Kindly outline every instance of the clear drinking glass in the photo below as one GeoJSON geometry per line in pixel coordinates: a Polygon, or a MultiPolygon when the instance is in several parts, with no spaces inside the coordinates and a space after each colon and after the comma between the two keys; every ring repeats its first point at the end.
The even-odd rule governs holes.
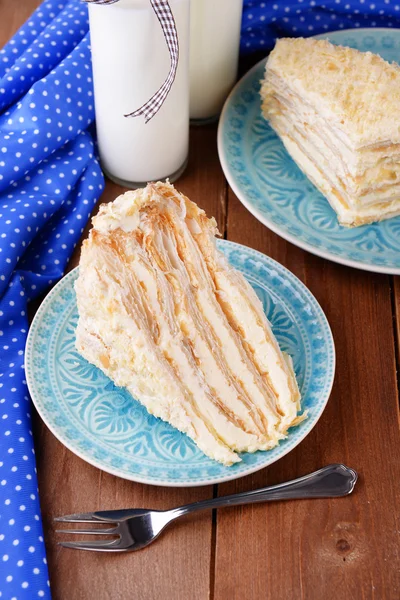
{"type": "Polygon", "coordinates": [[[238,64],[242,10],[243,0],[191,0],[190,51],[190,119],[195,123],[199,124],[213,120],[218,117],[225,100],[236,80],[238,64]]]}
{"type": "Polygon", "coordinates": [[[179,43],[179,60],[175,80],[164,103],[152,119],[145,124],[144,116],[129,117],[123,116],[139,108],[148,101],[164,82],[169,72],[171,61],[163,31],[149,0],[120,0],[112,5],[89,4],[89,14],[95,99],[96,123],[100,158],[103,170],[110,179],[127,187],[140,187],[148,182],[169,178],[171,182],[177,179],[186,167],[188,155],[189,127],[189,30],[190,0],[170,0],[169,3],[175,19],[179,43]]]}

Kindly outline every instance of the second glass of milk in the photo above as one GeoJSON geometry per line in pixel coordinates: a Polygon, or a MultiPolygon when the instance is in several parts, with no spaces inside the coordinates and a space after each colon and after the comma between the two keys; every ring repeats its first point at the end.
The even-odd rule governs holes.
{"type": "Polygon", "coordinates": [[[163,105],[149,122],[145,123],[144,116],[128,117],[123,116],[139,108],[148,101],[164,82],[169,72],[171,61],[163,31],[149,0],[120,0],[112,5],[89,4],[89,13],[98,144],[102,168],[109,178],[127,187],[140,187],[148,182],[169,178],[171,182],[177,179],[186,167],[188,155],[189,129],[189,28],[190,0],[168,0],[176,22],[179,44],[179,60],[175,80],[163,105]]]}
{"type": "Polygon", "coordinates": [[[190,79],[190,118],[196,124],[213,120],[218,117],[225,100],[236,80],[237,76],[242,10],[243,0],[191,0],[190,79]]]}

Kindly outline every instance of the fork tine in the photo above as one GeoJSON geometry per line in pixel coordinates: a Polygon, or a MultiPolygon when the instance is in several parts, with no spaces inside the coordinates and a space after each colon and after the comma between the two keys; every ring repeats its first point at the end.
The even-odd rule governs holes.
{"type": "Polygon", "coordinates": [[[80,522],[84,523],[101,522],[108,522],[105,520],[94,517],[93,513],[79,513],[57,517],[54,518],[54,521],[59,522],[76,523],[80,523],[80,522]]]}
{"type": "Polygon", "coordinates": [[[100,529],[102,528],[82,529],[61,529],[54,531],[57,533],[78,534],[82,534],[84,535],[88,534],[99,535],[104,535],[117,534],[119,528],[115,527],[114,528],[100,529]]]}
{"type": "Polygon", "coordinates": [[[125,549],[125,547],[121,547],[119,538],[118,540],[113,540],[108,543],[106,542],[69,542],[59,542],[58,545],[68,548],[84,550],[95,551],[121,551],[125,549]]]}

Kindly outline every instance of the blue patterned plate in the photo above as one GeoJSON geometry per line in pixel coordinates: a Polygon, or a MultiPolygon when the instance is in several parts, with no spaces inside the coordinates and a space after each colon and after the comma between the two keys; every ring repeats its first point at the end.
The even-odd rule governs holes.
{"type": "MultiPolygon", "coordinates": [[[[219,157],[228,182],[239,199],[256,218],[277,234],[296,245],[315,254],[339,263],[370,271],[394,274],[400,274],[400,217],[373,224],[350,229],[339,225],[336,214],[324,197],[300,170],[289,156],[280,140],[261,115],[259,89],[265,66],[265,58],[249,71],[239,82],[227,100],[220,119],[218,134],[219,157]]],[[[400,29],[360,29],[334,32],[320,37],[328,37],[331,42],[377,53],[387,60],[400,62],[400,29]]]]}
{"type": "Polygon", "coordinates": [[[276,461],[295,447],[310,432],[322,413],[328,399],[333,381],[335,364],[334,344],[328,322],[316,300],[302,283],[292,274],[273,260],[249,248],[225,241],[219,241],[220,247],[233,265],[245,275],[259,296],[281,346],[292,356],[303,399],[303,406],[309,410],[309,418],[290,432],[288,438],[273,450],[242,455],[243,461],[231,467],[225,467],[205,456],[187,436],[179,432],[166,423],[152,416],[125,390],[117,387],[98,369],[90,364],[77,353],[74,346],[78,315],[73,284],[79,274],[76,268],[58,283],[41,305],[32,324],[28,337],[25,360],[28,385],[34,403],[43,420],[58,439],[81,458],[103,470],[124,478],[146,483],[167,486],[193,486],[217,483],[252,473],[276,461]]]}

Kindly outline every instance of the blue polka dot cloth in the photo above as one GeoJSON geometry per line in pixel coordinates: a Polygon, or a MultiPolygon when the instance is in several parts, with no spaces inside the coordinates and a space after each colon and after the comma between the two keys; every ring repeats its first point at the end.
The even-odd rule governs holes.
{"type": "Polygon", "coordinates": [[[241,52],[245,54],[261,50],[270,51],[278,37],[306,37],[335,30],[368,27],[400,27],[400,0],[273,0],[244,0],[242,27],[241,52]]]}
{"type": "Polygon", "coordinates": [[[31,406],[24,374],[24,349],[28,330],[27,303],[44,292],[62,276],[70,256],[104,187],[103,176],[94,152],[93,140],[88,128],[94,120],[94,113],[87,8],[80,0],[46,0],[0,53],[0,596],[0,600],[50,598],[50,592],[40,511],[31,423],[31,406]]]}

